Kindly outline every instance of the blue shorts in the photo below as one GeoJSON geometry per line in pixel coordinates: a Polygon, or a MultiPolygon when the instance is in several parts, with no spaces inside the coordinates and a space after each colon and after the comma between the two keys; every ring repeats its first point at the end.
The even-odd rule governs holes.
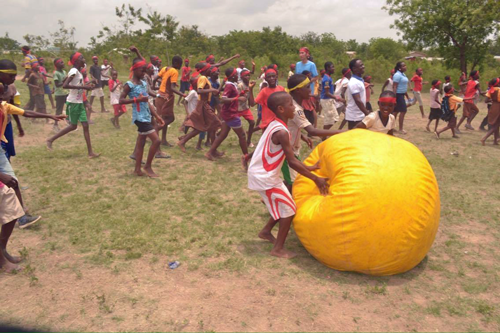
{"type": "Polygon", "coordinates": [[[190,86],[190,82],[188,81],[181,81],[180,86],[180,92],[184,93],[185,91],[189,91],[190,86]]]}
{"type": "Polygon", "coordinates": [[[4,134],[8,142],[9,143],[6,143],[2,141],[1,143],[1,147],[5,152],[6,155],[10,162],[10,157],[14,156],[16,155],[14,143],[14,139],[12,122],[9,122],[6,127],[5,132],[4,134]]]}
{"type": "Polygon", "coordinates": [[[241,128],[242,126],[241,120],[240,117],[238,117],[228,120],[224,120],[224,121],[229,127],[234,129],[235,128],[241,128]]]}
{"type": "Polygon", "coordinates": [[[258,119],[262,119],[262,107],[259,103],[257,106],[258,115],[258,119]]]}
{"type": "Polygon", "coordinates": [[[17,178],[11,165],[6,155],[5,151],[1,148],[0,149],[0,172],[11,176],[17,179],[17,178]]]}
{"type": "Polygon", "coordinates": [[[44,87],[44,93],[50,95],[52,94],[52,92],[49,84],[45,84],[44,87]]]}

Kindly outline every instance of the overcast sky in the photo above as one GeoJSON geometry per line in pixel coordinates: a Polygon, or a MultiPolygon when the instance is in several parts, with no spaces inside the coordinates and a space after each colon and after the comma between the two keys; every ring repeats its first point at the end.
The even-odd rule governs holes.
{"type": "Polygon", "coordinates": [[[396,31],[388,27],[395,20],[380,8],[385,4],[385,0],[221,0],[150,0],[146,1],[132,0],[128,2],[112,0],[3,0],[2,15],[0,22],[0,33],[2,37],[7,31],[10,36],[23,44],[23,35],[30,34],[50,36],[48,32],[58,30],[57,22],[60,18],[69,26],[74,26],[76,30],[75,38],[79,46],[87,47],[91,36],[95,36],[104,25],[112,26],[117,24],[115,7],[127,2],[137,8],[142,6],[144,11],[151,9],[176,17],[181,25],[198,25],[202,31],[210,35],[220,35],[232,30],[259,30],[264,26],[281,26],[288,34],[299,35],[312,30],[317,33],[332,32],[341,40],[355,39],[363,43],[374,37],[389,37],[397,39],[396,31]]]}

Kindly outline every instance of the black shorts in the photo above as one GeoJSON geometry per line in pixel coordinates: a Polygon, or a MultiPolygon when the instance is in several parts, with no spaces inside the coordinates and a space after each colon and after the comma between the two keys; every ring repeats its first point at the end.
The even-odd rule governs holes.
{"type": "Polygon", "coordinates": [[[361,121],[347,121],[348,123],[348,129],[350,130],[355,128],[361,121]]]}
{"type": "Polygon", "coordinates": [[[151,122],[144,122],[136,121],[133,123],[137,126],[139,135],[148,135],[154,132],[156,130],[151,122]]]}
{"type": "Polygon", "coordinates": [[[396,94],[396,106],[394,110],[394,112],[407,112],[407,106],[405,98],[405,94],[401,93],[397,93],[399,94],[396,94]]]}
{"type": "Polygon", "coordinates": [[[180,86],[180,92],[184,93],[185,91],[189,91],[190,85],[191,84],[187,81],[181,81],[180,86]]]}
{"type": "Polygon", "coordinates": [[[61,115],[63,111],[67,98],[68,95],[63,95],[59,96],[55,96],[56,108],[56,115],[61,115]]]}
{"type": "Polygon", "coordinates": [[[101,83],[101,87],[109,86],[109,81],[107,80],[102,80],[101,83]]]}
{"type": "Polygon", "coordinates": [[[306,118],[310,123],[314,125],[314,112],[309,110],[304,110],[304,114],[306,118]]]}
{"type": "Polygon", "coordinates": [[[431,107],[429,116],[428,118],[429,120],[433,120],[440,119],[442,113],[440,108],[432,108],[431,107]]]}

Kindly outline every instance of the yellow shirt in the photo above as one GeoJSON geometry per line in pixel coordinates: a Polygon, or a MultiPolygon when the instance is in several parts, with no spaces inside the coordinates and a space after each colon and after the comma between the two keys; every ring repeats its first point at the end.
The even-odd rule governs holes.
{"type": "Polygon", "coordinates": [[[448,95],[448,94],[445,96],[449,96],[449,106],[451,111],[456,112],[457,104],[463,102],[463,99],[454,95],[448,95]]]}
{"type": "MultiPolygon", "coordinates": [[[[197,82],[197,89],[205,89],[206,85],[210,86],[209,87],[208,89],[212,89],[212,86],[210,82],[206,76],[200,75],[197,82]]],[[[211,99],[212,93],[209,93],[208,95],[208,99],[206,100],[210,101],[211,99]]],[[[199,94],[198,99],[201,99],[201,94],[199,94]]]]}
{"type": "Polygon", "coordinates": [[[25,111],[4,101],[0,103],[0,112],[2,113],[0,116],[0,135],[1,141],[5,142],[6,143],[8,142],[4,135],[5,130],[8,122],[8,115],[23,115],[25,111]]]}
{"type": "MultiPolygon", "coordinates": [[[[486,92],[486,97],[490,98],[491,99],[492,99],[491,95],[493,95],[495,92],[500,90],[500,87],[495,87],[494,90],[493,94],[491,94],[489,93],[489,89],[487,93],[486,92]]],[[[500,92],[498,92],[497,97],[497,101],[495,102],[500,102],[500,92]]]]}
{"type": "Polygon", "coordinates": [[[36,57],[30,54],[27,54],[24,59],[24,68],[27,69],[31,69],[32,64],[37,63],[38,63],[38,61],[36,57]]]}
{"type": "MultiPolygon", "coordinates": [[[[177,84],[178,78],[179,75],[177,70],[175,68],[171,67],[168,68],[164,66],[158,74],[158,76],[162,78],[162,81],[159,90],[160,93],[167,93],[167,80],[171,85],[172,83],[177,84]]],[[[169,94],[170,92],[170,87],[169,85],[168,92],[169,94]]]]}

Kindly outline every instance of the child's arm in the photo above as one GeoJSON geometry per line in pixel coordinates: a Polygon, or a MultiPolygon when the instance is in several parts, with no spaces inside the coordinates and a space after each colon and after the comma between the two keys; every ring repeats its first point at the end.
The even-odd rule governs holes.
{"type": "Polygon", "coordinates": [[[91,83],[85,84],[81,86],[77,86],[71,85],[69,84],[75,75],[75,74],[72,75],[68,77],[67,77],[63,84],[63,88],[66,89],[77,89],[92,90],[93,88],[93,84],[91,83]]]}
{"type": "Polygon", "coordinates": [[[252,75],[254,74],[256,65],[253,59],[251,60],[252,66],[252,70],[251,68],[250,74],[252,75]]]}
{"type": "Polygon", "coordinates": [[[389,84],[389,79],[387,79],[384,84],[382,88],[382,92],[385,91],[385,87],[389,84]]]}
{"type": "Polygon", "coordinates": [[[118,86],[122,84],[120,82],[120,84],[116,82],[118,81],[113,81],[113,88],[109,90],[111,91],[109,92],[114,92],[118,87],[118,86]]]}
{"type": "Polygon", "coordinates": [[[313,147],[313,143],[311,139],[306,136],[305,137],[302,133],[301,136],[301,140],[305,142],[311,150],[313,147]]]}
{"type": "Polygon", "coordinates": [[[1,182],[10,188],[17,188],[18,186],[18,184],[17,179],[5,173],[0,172],[0,182],[1,182]]]}
{"type": "Polygon", "coordinates": [[[254,96],[253,90],[256,84],[256,82],[254,81],[250,81],[249,86],[249,93],[248,102],[250,107],[252,107],[256,105],[255,99],[254,96]]]}
{"type": "Polygon", "coordinates": [[[354,99],[355,103],[362,112],[366,115],[367,115],[370,113],[368,109],[367,110],[365,104],[362,102],[360,94],[356,94],[352,95],[353,99],[354,99]]]}
{"type": "Polygon", "coordinates": [[[177,88],[176,90],[177,84],[178,83],[174,82],[172,84],[171,82],[171,87],[170,89],[173,93],[182,97],[184,98],[188,95],[186,95],[178,90],[177,88]]]}
{"type": "Polygon", "coordinates": [[[16,123],[18,129],[19,137],[23,137],[25,133],[21,123],[20,119],[18,115],[13,115],[13,117],[16,123]]]}
{"type": "Polygon", "coordinates": [[[132,52],[136,54],[138,58],[144,59],[144,58],[141,54],[137,47],[133,46],[132,46],[128,49],[132,52]]]}
{"type": "Polygon", "coordinates": [[[120,96],[119,100],[119,104],[132,104],[142,102],[148,102],[148,96],[141,96],[134,99],[128,99],[127,96],[130,92],[130,87],[127,85],[125,85],[120,96]]]}
{"type": "Polygon", "coordinates": [[[223,66],[228,63],[234,59],[239,58],[240,56],[240,54],[237,54],[227,59],[219,61],[219,62],[213,65],[215,67],[219,67],[223,66]]]}
{"type": "Polygon", "coordinates": [[[58,116],[48,114],[40,113],[32,111],[25,110],[23,116],[27,118],[47,118],[56,121],[62,120],[66,118],[66,115],[56,115],[58,116]]]}
{"type": "Polygon", "coordinates": [[[322,178],[315,175],[300,161],[295,157],[291,146],[288,132],[284,130],[280,130],[273,134],[272,139],[274,143],[281,145],[285,155],[286,160],[291,168],[304,176],[309,178],[315,182],[319,189],[321,194],[325,195],[328,194],[328,178],[322,178]]]}
{"type": "Polygon", "coordinates": [[[46,73],[40,73],[44,76],[50,78],[51,78],[53,77],[49,75],[46,73]]]}
{"type": "Polygon", "coordinates": [[[325,137],[331,136],[345,132],[342,130],[328,130],[316,128],[312,125],[308,125],[308,126],[304,128],[308,134],[312,136],[325,137]]]}
{"type": "Polygon", "coordinates": [[[164,120],[157,114],[156,109],[152,104],[148,102],[151,114],[153,116],[160,127],[163,127],[165,124],[164,120]]]}

